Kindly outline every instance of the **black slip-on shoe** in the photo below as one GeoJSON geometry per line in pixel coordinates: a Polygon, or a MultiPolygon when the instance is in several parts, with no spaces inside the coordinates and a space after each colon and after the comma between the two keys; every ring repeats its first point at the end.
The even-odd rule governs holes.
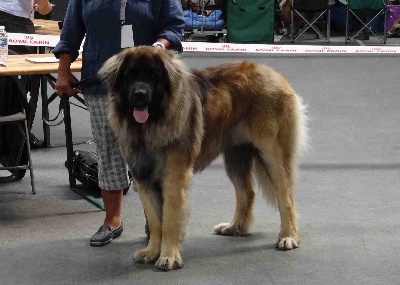
{"type": "Polygon", "coordinates": [[[90,241],[90,245],[93,246],[103,246],[109,243],[114,239],[118,237],[122,234],[123,230],[123,226],[121,222],[121,225],[118,227],[112,230],[109,226],[105,224],[101,226],[97,232],[93,235],[90,241]]]}

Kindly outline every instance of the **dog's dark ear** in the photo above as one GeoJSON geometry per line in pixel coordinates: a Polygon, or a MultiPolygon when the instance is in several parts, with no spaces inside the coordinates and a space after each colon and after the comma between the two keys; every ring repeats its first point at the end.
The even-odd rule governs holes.
{"type": "Polygon", "coordinates": [[[131,69],[132,68],[133,56],[132,54],[126,54],[122,59],[121,61],[115,77],[115,81],[111,87],[113,92],[117,92],[122,89],[121,88],[127,81],[126,82],[126,77],[128,73],[131,69]]]}
{"type": "Polygon", "coordinates": [[[189,75],[189,73],[186,67],[184,66],[182,61],[178,58],[176,53],[172,51],[167,51],[167,56],[168,56],[164,61],[164,66],[168,72],[168,77],[169,83],[171,90],[175,90],[178,86],[184,73],[189,75]]]}
{"type": "Polygon", "coordinates": [[[168,93],[171,93],[171,84],[169,76],[169,71],[165,64],[165,61],[160,57],[157,57],[153,58],[153,68],[154,70],[158,70],[160,78],[162,82],[161,82],[164,87],[164,91],[168,93]]]}
{"type": "Polygon", "coordinates": [[[123,52],[113,56],[105,62],[101,68],[98,73],[98,77],[104,82],[109,92],[113,93],[118,81],[119,81],[121,76],[125,69],[124,66],[126,66],[128,61],[129,61],[129,56],[126,56],[123,52]]]}

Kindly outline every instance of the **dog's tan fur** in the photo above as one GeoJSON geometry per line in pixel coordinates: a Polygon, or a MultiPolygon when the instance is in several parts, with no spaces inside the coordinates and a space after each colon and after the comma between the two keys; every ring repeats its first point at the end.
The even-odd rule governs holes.
{"type": "Polygon", "coordinates": [[[209,68],[191,73],[183,64],[174,52],[148,47],[140,47],[126,50],[108,60],[99,73],[109,89],[110,108],[109,117],[114,131],[118,139],[122,155],[127,162],[131,162],[132,150],[139,145],[144,146],[149,152],[156,153],[160,159],[161,174],[159,184],[162,194],[162,198],[156,194],[154,181],[136,181],[138,192],[147,216],[150,233],[150,239],[147,247],[134,253],[135,260],[147,263],[157,260],[156,266],[161,269],[168,270],[182,267],[181,246],[188,214],[188,193],[193,173],[206,168],[218,155],[223,154],[227,173],[234,186],[236,194],[236,208],[232,222],[219,224],[215,228],[215,233],[222,235],[247,235],[253,219],[252,211],[255,195],[253,188],[253,175],[268,200],[278,205],[281,219],[281,228],[278,238],[277,247],[286,250],[296,248],[300,242],[294,198],[297,165],[297,161],[301,148],[305,144],[306,132],[304,108],[301,101],[285,78],[267,66],[251,62],[237,62],[209,68]],[[165,116],[159,124],[148,125],[144,124],[140,134],[130,129],[126,118],[119,115],[117,105],[122,103],[115,84],[122,62],[129,61],[130,66],[134,66],[137,58],[146,58],[147,62],[155,58],[161,58],[168,73],[172,96],[165,96],[162,102],[165,108],[165,116]],[[204,105],[202,106],[199,93],[200,89],[196,83],[200,80],[208,82],[204,105]]]}

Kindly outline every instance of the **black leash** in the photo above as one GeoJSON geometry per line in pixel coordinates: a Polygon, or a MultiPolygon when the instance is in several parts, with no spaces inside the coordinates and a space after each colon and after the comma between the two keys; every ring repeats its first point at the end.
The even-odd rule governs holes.
{"type": "MultiPolygon", "coordinates": [[[[57,115],[52,119],[46,119],[43,113],[42,117],[43,121],[50,126],[57,126],[64,122],[64,118],[66,107],[67,109],[67,104],[72,104],[80,108],[87,110],[87,108],[69,102],[70,97],[74,98],[78,101],[84,106],[86,106],[84,99],[78,95],[78,92],[72,96],[67,96],[65,95],[59,96],[54,92],[48,99],[45,104],[44,108],[48,109],[48,106],[58,97],[60,97],[59,110],[57,115]],[[57,122],[61,114],[62,118],[57,122]]],[[[89,79],[84,79],[73,84],[72,88],[91,87],[99,84],[101,82],[96,78],[87,78],[89,79]]]]}

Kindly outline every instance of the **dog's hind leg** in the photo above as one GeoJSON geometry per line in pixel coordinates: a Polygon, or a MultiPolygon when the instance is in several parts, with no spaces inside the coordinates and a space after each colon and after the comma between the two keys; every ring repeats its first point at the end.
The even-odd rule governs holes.
{"type": "Polygon", "coordinates": [[[147,247],[134,253],[134,257],[135,261],[145,263],[149,263],[154,261],[159,256],[161,248],[161,228],[162,206],[162,195],[160,186],[153,183],[140,182],[136,182],[138,193],[142,203],[148,222],[149,229],[150,233],[150,238],[147,247]]]}
{"type": "Polygon", "coordinates": [[[261,175],[260,166],[256,171],[256,177],[266,197],[274,195],[275,200],[277,201],[281,220],[281,226],[277,246],[281,249],[287,250],[297,248],[300,241],[298,234],[297,217],[294,200],[295,178],[296,167],[294,163],[294,154],[283,150],[282,144],[269,145],[265,144],[259,148],[259,159],[257,159],[258,165],[263,164],[266,175],[261,175]],[[266,178],[271,181],[259,181],[266,178]]]}
{"type": "Polygon", "coordinates": [[[228,175],[235,188],[236,198],[236,207],[234,216],[231,223],[222,223],[214,227],[214,233],[221,235],[238,235],[243,236],[248,234],[253,218],[253,206],[255,194],[252,186],[251,169],[254,153],[254,149],[249,145],[240,145],[224,152],[225,167],[228,175]]]}

